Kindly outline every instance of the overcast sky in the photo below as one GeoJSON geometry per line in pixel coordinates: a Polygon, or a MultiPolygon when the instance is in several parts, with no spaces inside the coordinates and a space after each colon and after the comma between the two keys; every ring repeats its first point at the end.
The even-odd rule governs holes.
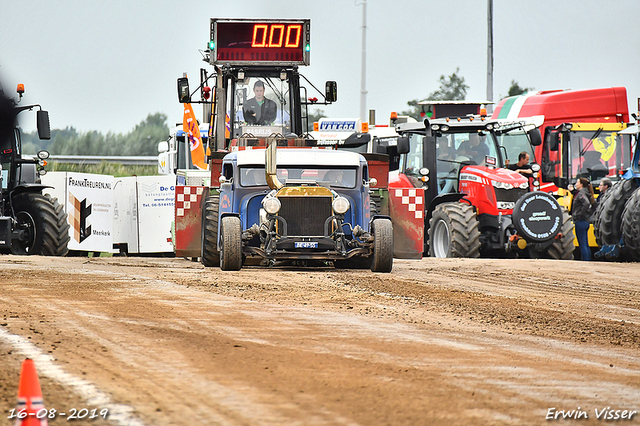
{"type": "MultiPolygon", "coordinates": [[[[359,117],[362,43],[362,7],[352,0],[170,1],[108,0],[4,0],[0,33],[0,79],[6,92],[13,94],[17,83],[25,83],[26,93],[23,103],[39,103],[50,112],[52,128],[74,127],[80,131],[127,133],[151,113],[167,113],[169,125],[182,120],[182,107],[177,103],[176,79],[187,71],[195,87],[201,67],[211,70],[198,51],[209,42],[209,18],[311,18],[311,65],[301,71],[317,87],[323,87],[326,80],[338,81],[338,103],[321,109],[331,117],[359,117]]],[[[626,86],[630,111],[637,111],[637,100],[640,96],[640,0],[494,0],[494,101],[507,94],[512,80],[537,90],[626,86]]],[[[406,110],[409,99],[424,98],[439,87],[439,76],[452,74],[457,68],[469,87],[467,100],[486,100],[487,60],[487,0],[367,0],[367,109],[375,109],[378,123],[386,122],[390,112],[406,110]]],[[[28,131],[35,127],[35,114],[23,115],[20,125],[28,131]]]]}

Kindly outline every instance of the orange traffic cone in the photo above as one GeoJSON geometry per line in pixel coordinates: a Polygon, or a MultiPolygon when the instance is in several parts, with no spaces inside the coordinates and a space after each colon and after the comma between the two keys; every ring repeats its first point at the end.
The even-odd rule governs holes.
{"type": "Polygon", "coordinates": [[[40,384],[33,360],[28,358],[23,361],[21,370],[16,411],[17,418],[15,426],[48,426],[47,411],[44,406],[40,384]]]}

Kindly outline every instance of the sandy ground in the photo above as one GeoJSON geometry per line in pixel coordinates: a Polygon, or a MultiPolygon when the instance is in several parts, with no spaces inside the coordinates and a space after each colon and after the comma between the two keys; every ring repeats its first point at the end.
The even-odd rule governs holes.
{"type": "MultiPolygon", "coordinates": [[[[71,409],[109,410],[108,417],[72,421],[77,425],[466,425],[605,424],[603,409],[640,411],[640,264],[534,260],[425,259],[421,261],[396,261],[391,274],[329,268],[244,267],[240,272],[222,272],[185,259],[141,258],[56,258],[1,256],[0,269],[0,424],[13,424],[8,411],[15,407],[21,362],[28,356],[36,360],[46,407],[66,414],[50,419],[49,424],[66,424],[71,409]],[[579,420],[546,420],[547,416],[572,410],[583,414],[579,420]]],[[[631,420],[617,420],[624,424],[640,424],[640,414],[633,414],[631,420]]]]}

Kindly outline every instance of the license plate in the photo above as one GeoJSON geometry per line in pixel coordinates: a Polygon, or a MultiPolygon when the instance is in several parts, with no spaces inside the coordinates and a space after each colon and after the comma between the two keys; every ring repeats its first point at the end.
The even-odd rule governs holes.
{"type": "Polygon", "coordinates": [[[295,242],[295,248],[318,248],[318,242],[295,242]]]}

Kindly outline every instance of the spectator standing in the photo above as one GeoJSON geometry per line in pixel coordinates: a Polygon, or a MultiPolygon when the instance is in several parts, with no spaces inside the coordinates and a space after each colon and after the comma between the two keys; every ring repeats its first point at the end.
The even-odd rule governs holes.
{"type": "Polygon", "coordinates": [[[590,219],[593,209],[592,207],[595,203],[594,193],[590,182],[585,178],[579,178],[576,182],[575,186],[576,192],[573,199],[572,208],[572,215],[582,260],[587,261],[591,261],[591,250],[588,241],[588,232],[590,224],[590,219]]]}

